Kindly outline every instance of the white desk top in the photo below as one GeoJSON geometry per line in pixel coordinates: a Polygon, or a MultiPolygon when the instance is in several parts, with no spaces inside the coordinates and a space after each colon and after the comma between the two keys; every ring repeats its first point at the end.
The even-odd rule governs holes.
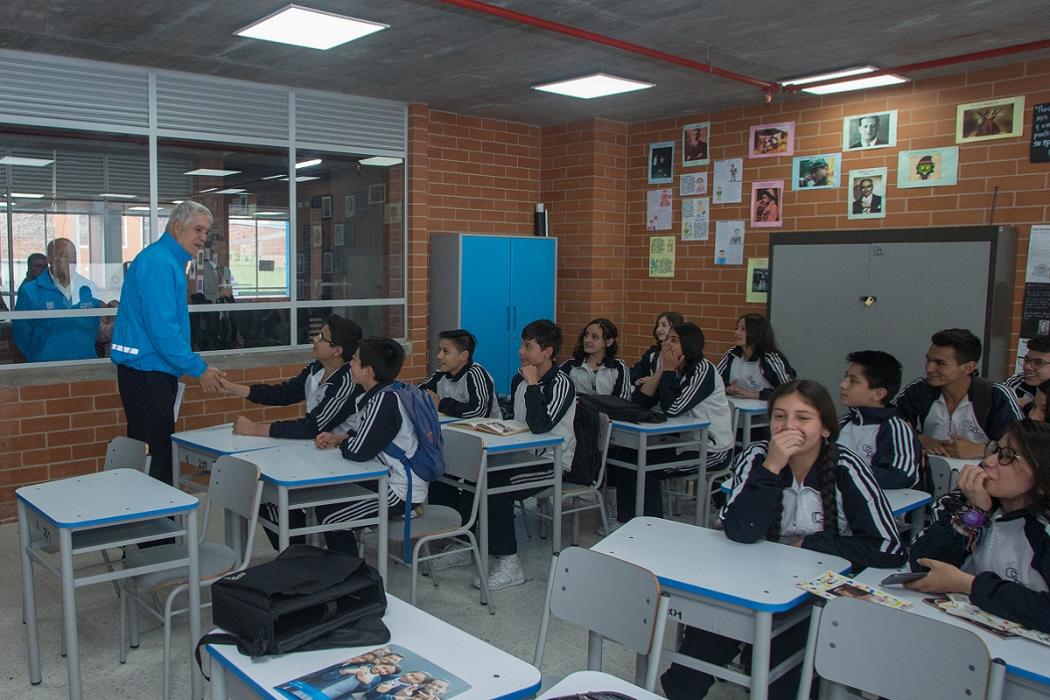
{"type": "Polygon", "coordinates": [[[446,424],[462,420],[463,419],[438,412],[439,422],[440,425],[446,425],[446,424]]]}
{"type": "MultiPolygon", "coordinates": [[[[384,621],[391,633],[390,643],[399,645],[450,671],[470,684],[471,688],[457,697],[466,700],[513,699],[533,697],[541,685],[541,674],[536,668],[485,642],[464,632],[397,598],[388,594],[388,606],[384,621]]],[[[316,670],[330,666],[383,645],[343,648],[266,657],[254,661],[238,652],[234,646],[209,644],[206,651],[262,698],[284,698],[272,688],[316,670]]]]}
{"type": "Polygon", "coordinates": [[[205,428],[179,432],[172,434],[172,441],[180,445],[200,449],[220,455],[229,455],[278,446],[288,441],[278,438],[253,436],[235,435],[232,429],[233,423],[227,423],[221,425],[205,428]]]}
{"type": "Polygon", "coordinates": [[[538,435],[531,432],[526,432],[508,436],[498,436],[464,427],[460,427],[454,424],[441,426],[443,430],[453,429],[470,433],[478,436],[482,439],[483,449],[490,453],[508,452],[560,445],[564,441],[562,437],[553,433],[538,435]]]}
{"type": "Polygon", "coordinates": [[[635,700],[661,700],[660,696],[654,694],[615,676],[605,673],[593,671],[579,671],[568,676],[540,696],[538,700],[547,700],[564,696],[570,696],[595,691],[612,691],[621,693],[635,700]]]}
{"type": "Polygon", "coordinates": [[[133,469],[115,469],[18,488],[16,497],[54,526],[60,528],[84,528],[194,510],[200,504],[196,498],[133,469]]]}
{"type": "Polygon", "coordinates": [[[238,457],[259,466],[262,480],[280,486],[304,486],[379,478],[388,474],[388,468],[377,461],[362,463],[345,459],[339,449],[318,449],[311,440],[295,440],[275,447],[251,451],[238,457]]]}
{"type": "Polygon", "coordinates": [[[742,413],[757,414],[764,414],[768,412],[768,402],[760,399],[755,399],[727,396],[729,402],[732,408],[742,413]]]}
{"type": "MultiPolygon", "coordinates": [[[[888,586],[883,589],[899,598],[912,602],[912,606],[903,610],[937,620],[973,631],[984,641],[993,658],[1002,659],[1007,665],[1008,673],[1023,677],[1043,685],[1050,685],[1050,648],[1023,638],[1000,638],[978,626],[947,614],[922,602],[922,598],[935,597],[930,594],[924,594],[899,586],[888,586]]],[[[869,585],[878,586],[883,578],[897,571],[910,571],[909,567],[905,566],[898,569],[879,569],[869,568],[854,578],[869,585]]]]}
{"type": "Polygon", "coordinates": [[[884,492],[892,509],[893,515],[898,516],[915,510],[924,506],[932,500],[932,496],[928,493],[913,489],[886,489],[884,492]]]}
{"type": "Polygon", "coordinates": [[[710,422],[689,417],[672,417],[661,423],[639,423],[617,420],[611,421],[612,429],[629,432],[653,434],[658,434],[674,432],[703,430],[710,426],[710,422]]]}
{"type": "Polygon", "coordinates": [[[797,582],[813,579],[829,570],[844,572],[850,569],[850,562],[839,557],[766,541],[744,544],[730,541],[723,532],[672,521],[649,517],[637,517],[592,547],[596,551],[616,557],[652,571],[667,590],[685,592],[732,603],[752,610],[777,612],[791,609],[808,598],[809,594],[795,586],[797,582]]]}

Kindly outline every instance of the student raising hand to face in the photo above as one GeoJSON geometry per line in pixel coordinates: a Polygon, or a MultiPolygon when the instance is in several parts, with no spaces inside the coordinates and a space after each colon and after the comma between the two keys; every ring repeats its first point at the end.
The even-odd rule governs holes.
{"type": "Polygon", "coordinates": [[[979,465],[965,465],[961,471],[958,479],[957,488],[962,491],[969,504],[984,511],[990,511],[993,506],[992,498],[986,489],[986,484],[990,475],[979,465]]]}

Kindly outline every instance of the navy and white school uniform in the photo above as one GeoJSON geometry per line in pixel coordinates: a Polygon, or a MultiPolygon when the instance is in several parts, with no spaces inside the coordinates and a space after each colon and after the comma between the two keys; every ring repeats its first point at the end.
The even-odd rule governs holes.
{"type": "MultiPolygon", "coordinates": [[[[356,399],[357,411],[360,415],[359,427],[340,446],[343,457],[356,462],[378,461],[389,469],[387,504],[391,517],[403,514],[406,501],[416,504],[423,503],[427,498],[428,482],[417,475],[413,475],[410,495],[408,491],[408,464],[384,452],[392,443],[401,449],[407,458],[411,458],[419,447],[412,422],[395,392],[383,390],[391,383],[387,382],[376,386],[356,399]]],[[[318,517],[322,524],[344,522],[375,516],[378,512],[378,504],[373,501],[357,501],[349,503],[339,503],[316,507],[318,517]]],[[[357,556],[356,541],[351,531],[325,532],[327,547],[357,556]]],[[[375,491],[378,487],[374,482],[360,482],[359,486],[375,491]]]]}
{"type": "MultiPolygon", "coordinates": [[[[720,514],[728,538],[748,544],[766,538],[776,514],[780,510],[780,542],[802,537],[801,547],[846,558],[857,568],[871,566],[882,568],[897,567],[905,561],[905,550],[889,504],[870,469],[860,457],[846,449],[839,448],[836,476],[837,529],[825,530],[823,504],[820,490],[821,466],[815,464],[801,484],[795,481],[788,466],[777,475],[762,466],[768,451],[768,441],[751,443],[736,459],[733,490],[720,514]]],[[[678,652],[721,666],[728,664],[741,650],[741,641],[687,626],[678,652]]],[[[662,679],[666,696],[672,700],[703,698],[714,682],[714,676],[674,663],[662,679]]],[[[807,630],[806,625],[797,625],[773,639],[771,653],[775,663],[804,647],[807,630]]],[[[801,673],[797,667],[770,685],[770,698],[794,698],[801,673]]],[[[751,656],[746,650],[742,656],[747,662],[751,656]]]]}
{"type": "Polygon", "coordinates": [[[418,388],[435,392],[440,398],[437,411],[449,416],[466,419],[488,417],[497,419],[502,417],[497,400],[492,377],[481,365],[470,361],[454,375],[447,372],[434,371],[418,388]]]}
{"type": "Polygon", "coordinates": [[[880,407],[853,407],[840,420],[840,431],[837,442],[865,460],[871,468],[877,482],[884,489],[913,488],[918,484],[924,464],[923,451],[915,429],[898,415],[895,406],[880,407]]]}
{"type": "Polygon", "coordinates": [[[658,343],[649,347],[643,354],[639,361],[634,364],[630,371],[630,377],[632,385],[640,379],[652,376],[657,368],[661,349],[661,345],[658,343]]]}
{"type": "Polygon", "coordinates": [[[982,533],[973,552],[967,551],[967,538],[952,527],[951,516],[968,503],[961,491],[953,491],[941,497],[934,506],[934,519],[912,546],[910,558],[912,570],[926,570],[916,563],[919,558],[928,558],[949,563],[975,576],[970,595],[971,602],[986,611],[1036,630],[1050,633],[1050,522],[1045,515],[1031,508],[1008,514],[996,507],[990,515],[990,523],[982,533]]]}
{"type": "MultiPolygon", "coordinates": [[[[655,396],[648,396],[636,387],[631,400],[650,409],[659,404],[663,413],[670,417],[686,417],[709,422],[707,433],[707,455],[705,469],[715,468],[727,464],[733,448],[732,413],[721,377],[713,364],[703,357],[680,372],[663,372],[655,396]]],[[[694,471],[696,465],[678,468],[647,472],[644,500],[644,516],[664,517],[658,481],[694,471]]],[[[635,516],[636,480],[631,470],[614,466],[617,489],[617,519],[624,523],[635,516]]],[[[647,456],[648,463],[671,462],[700,454],[676,449],[652,450],[647,456]]],[[[617,448],[617,456],[624,461],[637,461],[636,451],[625,448],[617,448]]]]}
{"type": "Polygon", "coordinates": [[[933,439],[946,440],[953,435],[981,444],[1000,439],[1009,425],[1022,419],[1022,415],[1012,390],[983,378],[973,377],[966,397],[958,404],[953,412],[949,412],[941,390],[928,384],[924,378],[917,379],[903,388],[895,401],[900,416],[913,425],[919,433],[933,439]]]}
{"type": "Polygon", "coordinates": [[[261,405],[284,406],[306,401],[306,415],[298,419],[276,421],[269,426],[270,437],[296,439],[312,439],[322,432],[346,432],[352,425],[356,407],[355,400],[365,392],[352,378],[348,362],[340,367],[326,379],[324,366],[318,361],[312,361],[296,377],[277,385],[260,384],[252,385],[249,390],[248,400],[261,405]]]}
{"type": "Polygon", "coordinates": [[[774,390],[782,384],[792,381],[796,378],[796,373],[784,356],[778,353],[756,353],[748,360],[743,359],[743,348],[735,346],[723,355],[718,364],[718,370],[726,387],[735,382],[738,386],[751,390],[758,391],[762,400],[767,400],[774,390]]]}
{"type": "Polygon", "coordinates": [[[1001,383],[1014,392],[1014,395],[1023,414],[1027,415],[1034,403],[1037,386],[1032,386],[1025,383],[1023,372],[1010,376],[1001,383]]]}
{"type": "Polygon", "coordinates": [[[560,370],[571,378],[577,395],[612,395],[626,400],[630,399],[633,387],[628,368],[623,360],[615,357],[606,359],[596,370],[592,370],[588,363],[585,355],[580,355],[572,358],[561,365],[560,370]]]}

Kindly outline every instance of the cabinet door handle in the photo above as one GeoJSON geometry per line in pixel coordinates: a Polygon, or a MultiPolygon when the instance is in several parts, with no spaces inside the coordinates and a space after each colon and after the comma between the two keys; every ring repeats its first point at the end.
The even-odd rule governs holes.
{"type": "Polygon", "coordinates": [[[506,330],[511,330],[511,308],[509,305],[506,309],[506,330]]]}
{"type": "Polygon", "coordinates": [[[516,305],[512,306],[513,312],[512,319],[512,323],[510,329],[512,330],[517,328],[517,309],[516,305]]]}
{"type": "Polygon", "coordinates": [[[868,307],[873,306],[877,301],[877,297],[869,295],[870,296],[863,296],[859,297],[859,301],[868,307]]]}

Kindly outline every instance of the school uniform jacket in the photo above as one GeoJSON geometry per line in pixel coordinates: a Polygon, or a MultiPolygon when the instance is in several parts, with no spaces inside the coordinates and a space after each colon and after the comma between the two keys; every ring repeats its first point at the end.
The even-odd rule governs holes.
{"type": "Polygon", "coordinates": [[[1016,399],[1024,415],[1027,415],[1034,403],[1035,392],[1037,387],[1028,385],[1024,381],[1024,373],[1018,373],[1004,380],[1002,384],[1013,391],[1016,399]]]}
{"type": "Polygon", "coordinates": [[[1050,632],[1050,523],[1045,516],[1030,509],[1008,514],[996,508],[990,516],[991,523],[982,534],[974,553],[966,552],[966,538],[953,528],[950,521],[953,514],[967,504],[965,496],[957,490],[940,497],[934,507],[934,519],[912,546],[910,558],[912,570],[927,570],[917,564],[919,558],[928,558],[949,563],[975,576],[970,595],[971,602],[986,611],[1043,632],[1050,632]]]}
{"type": "Polygon", "coordinates": [[[494,390],[494,381],[487,371],[479,364],[470,361],[455,375],[435,370],[418,388],[435,392],[440,398],[438,410],[445,415],[466,419],[483,417],[498,418],[502,417],[494,390]]]}
{"type": "Polygon", "coordinates": [[[630,377],[632,386],[639,379],[651,376],[654,374],[658,361],[661,348],[661,344],[657,343],[649,347],[642,356],[637,363],[633,365],[630,371],[630,377]]]}
{"type": "Polygon", "coordinates": [[[837,442],[867,461],[879,485],[884,489],[912,488],[918,484],[923,466],[923,451],[915,429],[898,415],[895,406],[883,407],[853,407],[840,420],[840,432],[837,442]]]}
{"type": "Polygon", "coordinates": [[[356,408],[355,399],[364,393],[362,388],[354,382],[351,376],[349,364],[345,364],[334,372],[327,380],[323,380],[325,369],[319,361],[312,361],[296,377],[278,385],[258,384],[250,386],[248,400],[263,405],[284,406],[306,401],[307,415],[298,419],[277,421],[270,425],[270,436],[275,438],[312,439],[321,432],[348,432],[356,408]]]}
{"type": "MultiPolygon", "coordinates": [[[[95,344],[100,324],[100,317],[80,316],[53,318],[43,318],[13,321],[13,334],[16,345],[29,362],[87,359],[97,358],[95,344]]],[[[103,304],[96,296],[94,285],[88,280],[73,271],[70,278],[71,299],[57,286],[49,268],[32,281],[21,284],[15,306],[15,311],[29,311],[83,309],[101,308],[103,304]]]]}
{"type": "MultiPolygon", "coordinates": [[[[518,373],[512,379],[511,388],[514,410],[514,420],[526,423],[534,434],[554,433],[563,437],[562,452],[562,470],[567,472],[571,469],[576,443],[574,428],[576,392],[572,382],[566,374],[559,369],[557,365],[553,365],[549,371],[540,378],[538,384],[529,386],[518,373]]],[[[540,454],[553,455],[553,450],[543,449],[540,454]]]]}
{"type": "Polygon", "coordinates": [[[737,458],[734,466],[733,489],[721,514],[727,536],[734,541],[750,543],[763,539],[771,526],[778,499],[782,499],[783,505],[780,531],[781,541],[803,535],[802,548],[840,556],[849,560],[855,568],[869,567],[886,568],[900,566],[905,560],[905,549],[897,529],[891,507],[868,466],[859,456],[845,448],[839,448],[836,482],[837,531],[825,531],[819,481],[821,468],[814,465],[801,485],[794,483],[788,466],[778,476],[763,466],[769,441],[752,442],[737,458]]]}
{"type": "Polygon", "coordinates": [[[655,396],[649,396],[643,393],[640,388],[636,388],[631,401],[650,409],[658,403],[666,416],[673,417],[683,416],[711,422],[708,428],[709,452],[721,452],[733,447],[732,420],[732,410],[729,405],[722,380],[713,364],[701,357],[696,363],[686,366],[680,373],[666,371],[661,375],[655,396]]]}
{"type": "Polygon", "coordinates": [[[740,374],[743,366],[756,364],[762,378],[768,386],[747,387],[758,389],[762,400],[767,400],[775,388],[796,378],[796,373],[783,355],[776,353],[757,353],[748,361],[743,360],[743,349],[739,346],[734,346],[723,355],[718,364],[718,370],[726,387],[735,381],[748,386],[748,382],[741,382],[740,374]]]}
{"type": "MultiPolygon", "coordinates": [[[[974,442],[1000,439],[1009,425],[1022,419],[1021,412],[1012,391],[1003,385],[994,383],[984,378],[974,377],[967,393],[969,408],[957,407],[953,418],[958,417],[958,435],[974,442]],[[990,397],[986,415],[982,421],[978,413],[983,412],[981,407],[975,406],[975,398],[978,394],[990,397]],[[959,416],[960,411],[966,412],[959,416]]],[[[928,384],[924,378],[919,378],[904,387],[895,400],[899,415],[913,425],[919,433],[928,433],[928,420],[932,408],[942,396],[941,390],[928,384]]],[[[940,436],[939,432],[930,436],[940,439],[947,439],[947,434],[940,436]]],[[[984,401],[979,397],[977,402],[984,401]]]]}
{"type": "Polygon", "coordinates": [[[586,356],[575,356],[561,365],[560,370],[568,376],[573,382],[577,395],[609,395],[616,396],[625,400],[630,400],[632,389],[632,384],[627,366],[621,358],[607,358],[596,371],[592,371],[587,363],[586,356]]]}
{"type": "MultiPolygon", "coordinates": [[[[392,492],[404,501],[408,500],[407,465],[383,451],[392,443],[396,444],[410,459],[419,447],[412,423],[396,394],[383,389],[391,383],[386,381],[355,398],[356,409],[360,416],[358,429],[351,431],[349,439],[343,442],[340,447],[344,458],[358,462],[378,460],[390,469],[389,486],[392,492]]],[[[421,503],[426,500],[428,482],[413,473],[411,503],[421,503]]]]}

